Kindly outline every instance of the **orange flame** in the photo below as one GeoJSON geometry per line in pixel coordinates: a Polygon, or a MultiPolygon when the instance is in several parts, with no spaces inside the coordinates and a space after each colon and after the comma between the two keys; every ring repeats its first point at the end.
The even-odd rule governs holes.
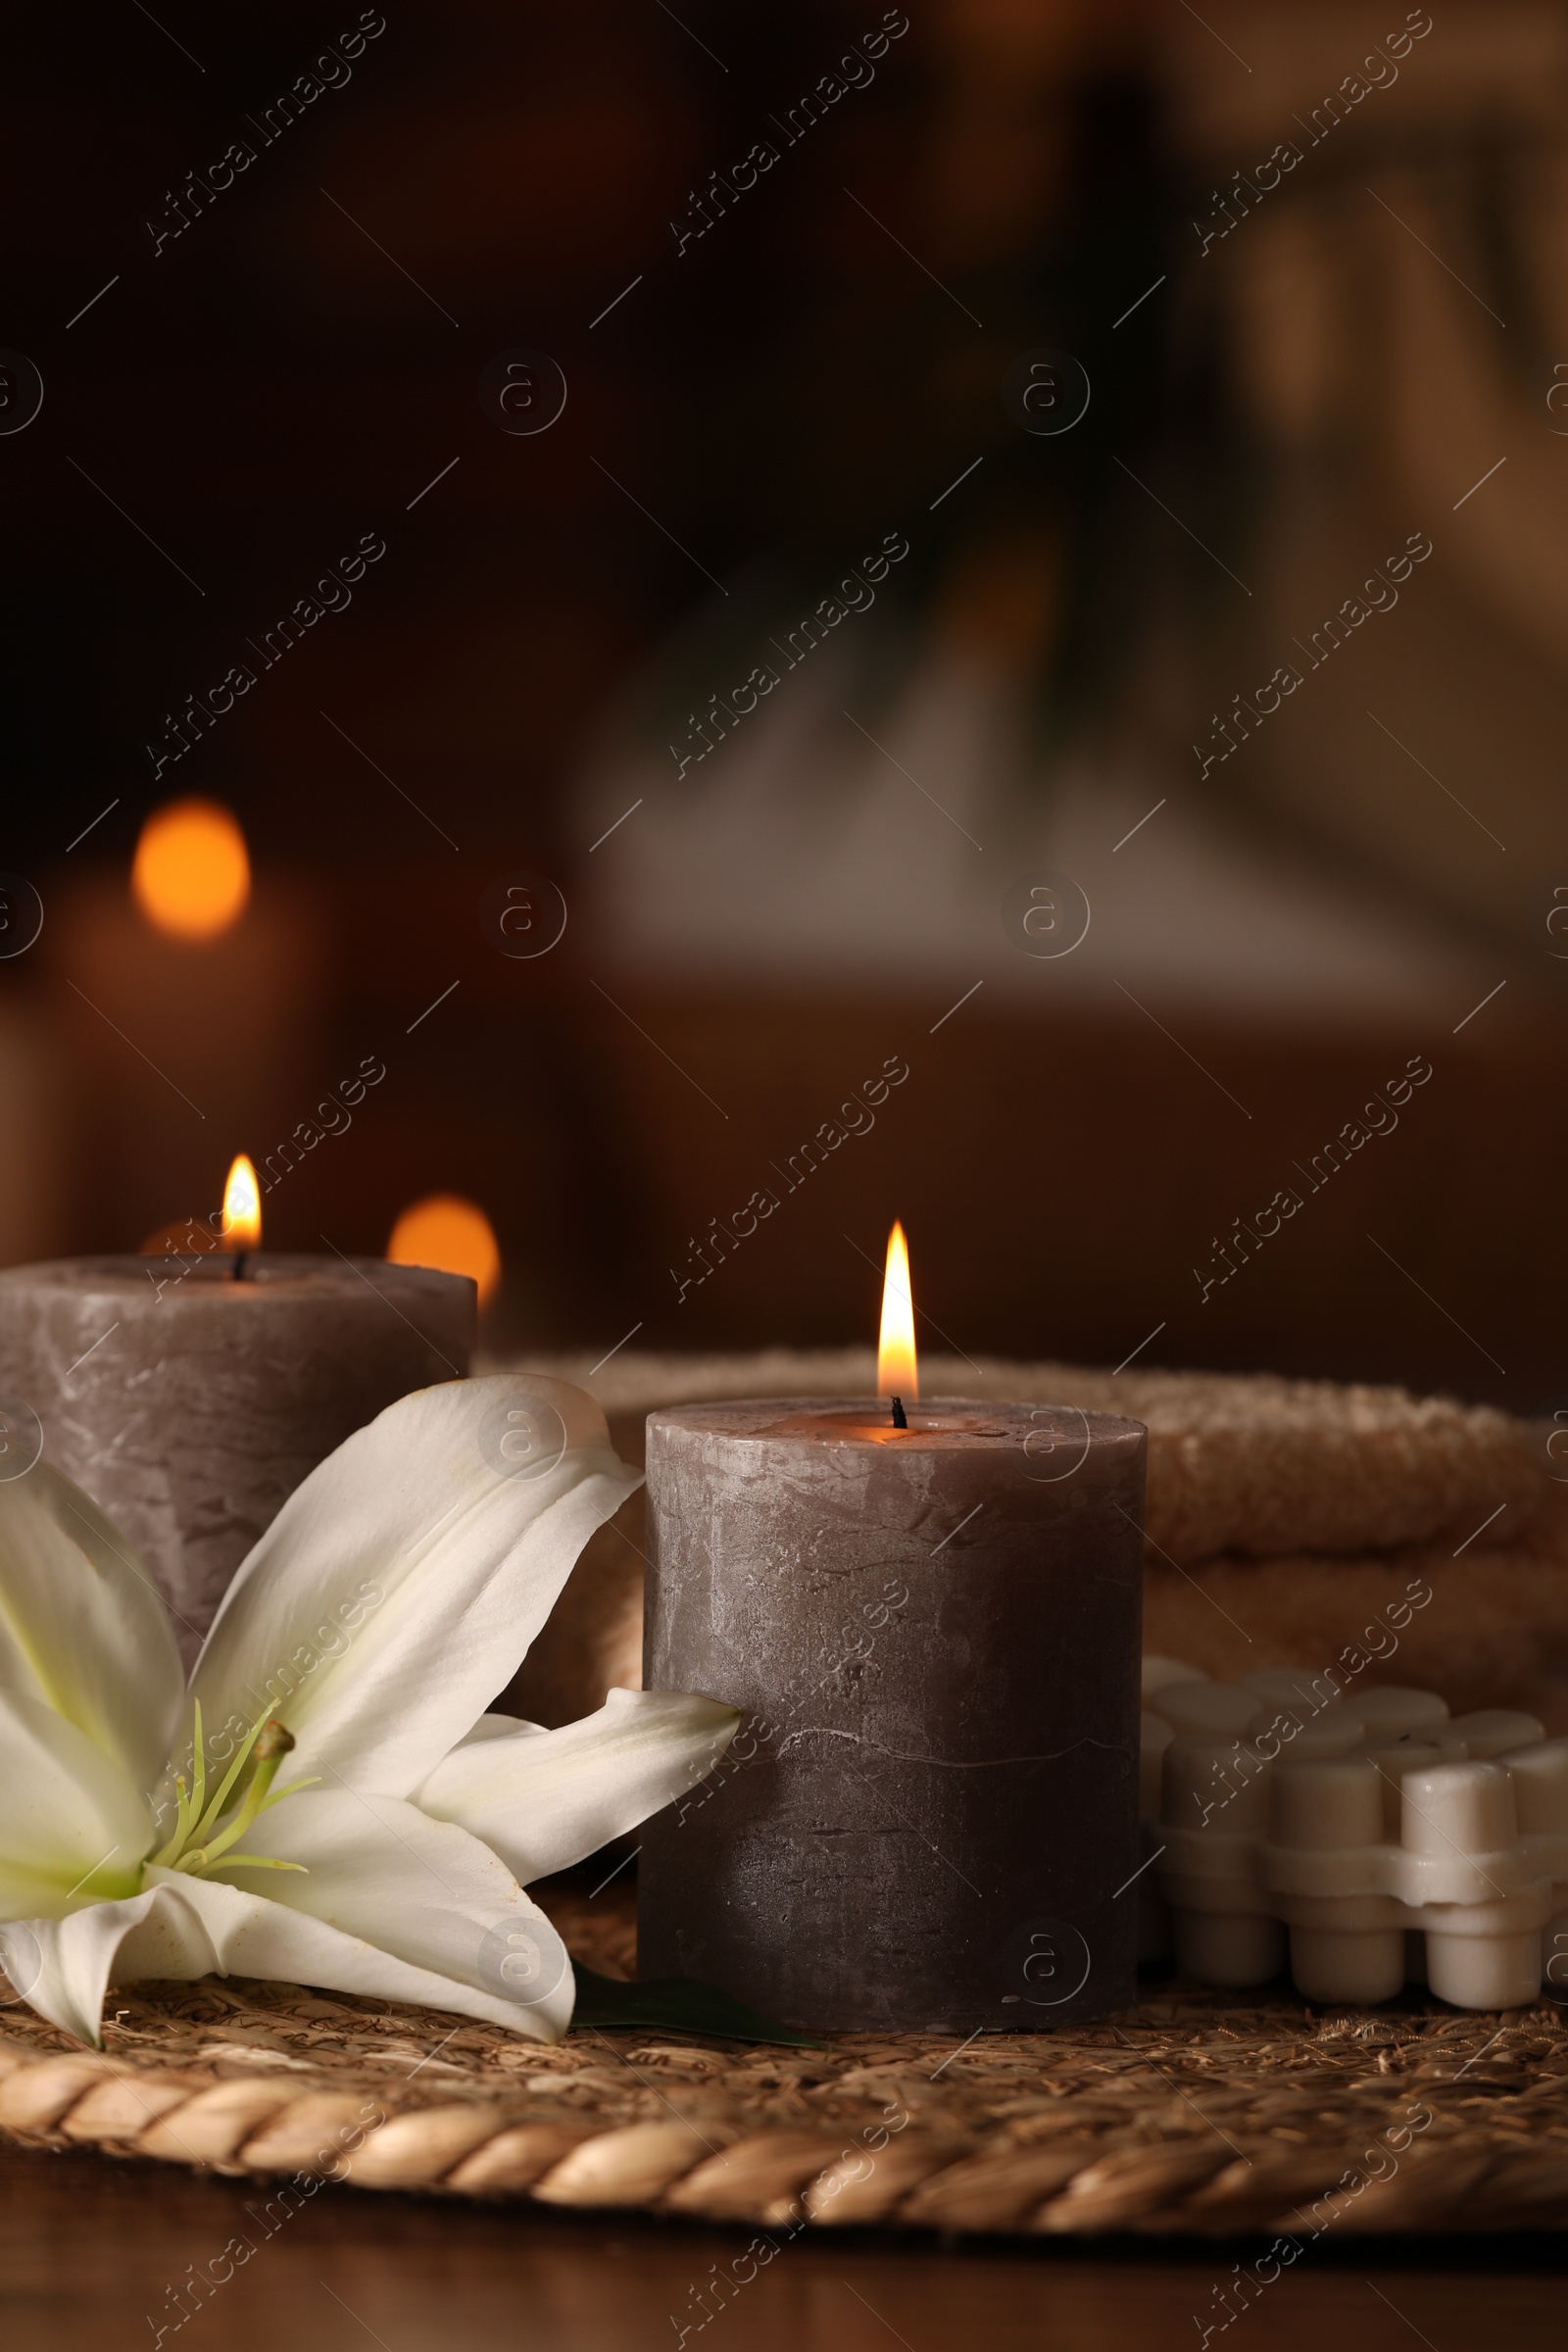
{"type": "Polygon", "coordinates": [[[907,1246],[901,1222],[895,1221],[888,1242],[878,1348],[878,1394],[882,1396],[897,1396],[907,1404],[918,1397],[918,1375],[907,1246]]]}
{"type": "Polygon", "coordinates": [[[231,1163],[224,1190],[221,1231],[225,1249],[237,1253],[255,1250],[261,1247],[262,1227],[259,1187],[254,1165],[248,1156],[241,1152],[231,1163]]]}

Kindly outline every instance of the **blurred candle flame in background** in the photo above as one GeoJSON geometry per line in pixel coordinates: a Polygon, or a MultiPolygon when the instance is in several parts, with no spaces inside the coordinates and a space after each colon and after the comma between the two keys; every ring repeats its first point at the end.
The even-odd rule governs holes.
{"type": "Polygon", "coordinates": [[[261,1247],[262,1223],[259,1188],[255,1168],[248,1155],[240,1153],[232,1161],[225,1184],[221,1231],[227,1248],[237,1253],[257,1250],[261,1247]]]}
{"type": "Polygon", "coordinates": [[[167,805],[146,819],[135,852],[131,879],[134,901],[153,927],[171,937],[191,942],[211,941],[229,929],[244,910],[251,889],[250,863],[243,832],[231,812],[216,803],[194,797],[167,805]]]}
{"type": "Polygon", "coordinates": [[[887,1250],[878,1348],[878,1395],[885,1397],[896,1396],[906,1403],[918,1398],[918,1374],[907,1249],[902,1223],[896,1220],[890,1233],[887,1250]]]}
{"type": "Polygon", "coordinates": [[[469,1275],[475,1281],[481,1309],[494,1294],[501,1276],[501,1255],[493,1229],[482,1208],[458,1196],[438,1193],[413,1203],[398,1216],[385,1251],[390,1262],[469,1275]]]}

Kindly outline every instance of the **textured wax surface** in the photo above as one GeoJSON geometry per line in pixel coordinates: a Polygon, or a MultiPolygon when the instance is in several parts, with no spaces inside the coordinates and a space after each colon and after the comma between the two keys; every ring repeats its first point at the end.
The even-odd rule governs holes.
{"type": "Polygon", "coordinates": [[[291,1492],[327,1452],[405,1393],[466,1373],[475,1318],[473,1284],[466,1278],[365,1260],[342,1262],[272,1255],[256,1259],[256,1279],[235,1283],[213,1261],[189,1260],[186,1278],[169,1282],[167,1259],[105,1258],[0,1271],[0,1396],[27,1403],[42,1424],[44,1455],[84,1490],[131,1539],[171,1605],[187,1664],[237,1567],[291,1492]]]}
{"type": "Polygon", "coordinates": [[[1135,1868],[1143,1430],[1096,1415],[1063,1477],[1024,1446],[1044,1426],[1026,1407],[978,1406],[983,1435],[835,1443],[779,1429],[813,1408],[795,1403],[704,1407],[654,1414],[649,1426],[649,1610],[645,1674],[650,1686],[699,1690],[743,1707],[748,1718],[722,1765],[642,1831],[640,1931],[643,1973],[706,1976],[772,2014],[820,2029],[1028,2027],[1109,2011],[1133,1998],[1135,1906],[1113,1896],[1135,1868]]]}

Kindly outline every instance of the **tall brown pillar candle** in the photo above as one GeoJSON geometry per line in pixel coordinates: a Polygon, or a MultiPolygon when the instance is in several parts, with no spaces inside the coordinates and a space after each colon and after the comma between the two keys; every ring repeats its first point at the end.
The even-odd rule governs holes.
{"type": "Polygon", "coordinates": [[[0,1477],[24,1475],[39,1451],[76,1482],[133,1541],[169,1602],[188,1664],[238,1564],[295,1488],[344,1439],[409,1391],[466,1375],[474,1337],[476,1293],[470,1278],[370,1260],[258,1253],[244,1259],[244,1279],[234,1279],[235,1258],[226,1253],[200,1258],[98,1257],[19,1267],[0,1272],[0,1477]]]}
{"type": "Polygon", "coordinates": [[[653,1413],[648,1422],[649,1558],[645,1672],[648,1687],[697,1690],[743,1707],[747,1717],[724,1761],[700,1787],[642,1830],[638,1962],[644,1978],[689,1975],[713,1983],[785,2022],[824,2030],[1029,2028],[1109,2013],[1134,1997],[1140,1680],[1145,1430],[1138,1422],[1063,1409],[935,1400],[908,1406],[906,1429],[894,1428],[887,1402],[808,1399],[692,1406],[653,1413]]]}

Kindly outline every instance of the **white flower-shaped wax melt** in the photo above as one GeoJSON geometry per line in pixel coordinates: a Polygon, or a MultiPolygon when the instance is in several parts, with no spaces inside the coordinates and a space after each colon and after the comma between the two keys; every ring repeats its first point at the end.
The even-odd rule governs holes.
{"type": "Polygon", "coordinates": [[[1146,1959],[1173,1954],[1180,1973],[1219,1986],[1261,1985],[1288,1968],[1298,1989],[1313,2000],[1365,2002],[1389,1997],[1413,1981],[1461,2008],[1520,2006],[1568,1979],[1568,1740],[1546,1740],[1536,1717],[1504,1709],[1452,1718],[1439,1694],[1396,1686],[1348,1692],[1331,1675],[1291,1668],[1261,1670],[1230,1685],[1209,1681],[1165,1658],[1145,1661],[1144,1835],[1152,1886],[1143,1904],[1141,1949],[1146,1959]]]}

